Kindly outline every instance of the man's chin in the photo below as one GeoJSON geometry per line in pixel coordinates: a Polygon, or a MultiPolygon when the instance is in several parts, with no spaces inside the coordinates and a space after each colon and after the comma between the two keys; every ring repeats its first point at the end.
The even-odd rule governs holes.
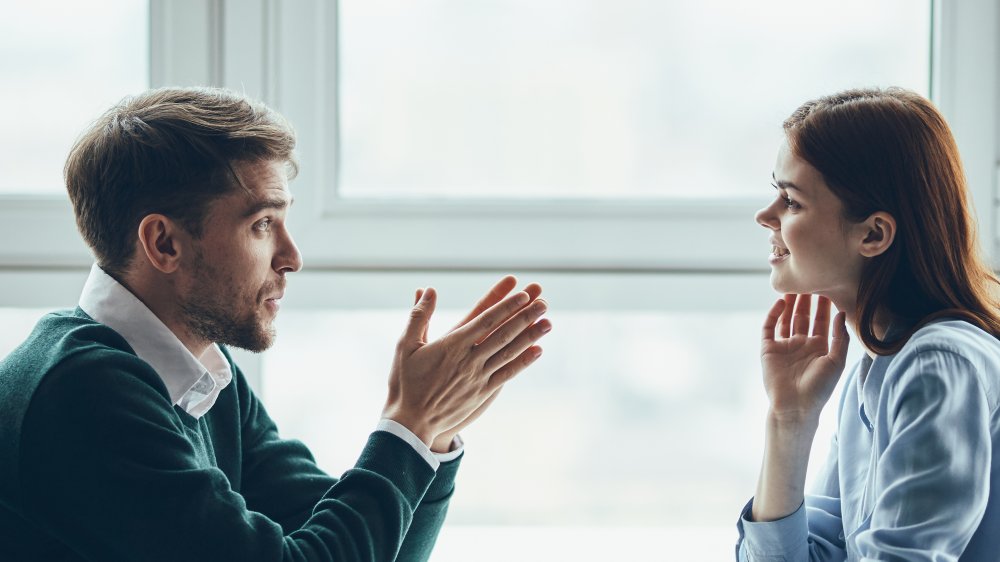
{"type": "Polygon", "coordinates": [[[260,323],[257,330],[252,333],[241,334],[238,338],[230,338],[231,341],[220,342],[227,346],[242,349],[254,353],[260,353],[272,347],[276,338],[276,332],[273,326],[269,323],[260,323]]]}

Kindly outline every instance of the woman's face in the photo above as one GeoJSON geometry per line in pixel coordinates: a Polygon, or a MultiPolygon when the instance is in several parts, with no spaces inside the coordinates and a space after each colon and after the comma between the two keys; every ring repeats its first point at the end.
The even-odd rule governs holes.
{"type": "Polygon", "coordinates": [[[786,140],[779,150],[773,176],[776,191],[774,201],[755,215],[756,221],[769,230],[772,250],[769,260],[772,269],[770,279],[773,288],[780,293],[817,294],[829,297],[841,308],[852,305],[856,297],[865,258],[859,253],[860,245],[865,236],[863,223],[851,224],[843,219],[841,202],[828,187],[819,171],[803,160],[793,155],[786,140]]]}

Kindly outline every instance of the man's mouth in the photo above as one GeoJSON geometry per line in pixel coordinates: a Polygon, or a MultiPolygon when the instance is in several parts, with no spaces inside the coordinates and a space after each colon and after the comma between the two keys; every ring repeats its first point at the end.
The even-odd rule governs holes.
{"type": "Polygon", "coordinates": [[[785,248],[780,247],[773,244],[772,249],[772,255],[777,257],[781,257],[789,255],[791,253],[785,248]]]}
{"type": "Polygon", "coordinates": [[[273,313],[277,313],[280,308],[281,304],[281,298],[270,298],[264,300],[264,306],[273,313]]]}

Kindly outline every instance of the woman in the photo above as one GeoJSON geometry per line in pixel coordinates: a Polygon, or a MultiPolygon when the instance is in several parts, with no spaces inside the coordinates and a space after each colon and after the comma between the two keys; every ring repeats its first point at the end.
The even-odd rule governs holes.
{"type": "Polygon", "coordinates": [[[848,91],[805,103],[784,124],[786,141],[780,149],[774,174],[775,201],[757,213],[756,220],[771,232],[771,286],[787,296],[773,305],[764,323],[761,353],[765,388],[769,399],[764,457],[757,492],[740,517],[739,560],[1000,560],[1000,317],[993,293],[999,283],[978,255],[968,196],[955,142],[942,116],[924,97],[901,89],[848,91]],[[830,459],[812,495],[803,497],[808,458],[820,411],[830,396],[843,369],[851,327],[867,352],[843,387],[837,432],[830,459]],[[831,304],[839,310],[829,329],[831,304]],[[810,294],[818,295],[813,312],[810,294]]]}

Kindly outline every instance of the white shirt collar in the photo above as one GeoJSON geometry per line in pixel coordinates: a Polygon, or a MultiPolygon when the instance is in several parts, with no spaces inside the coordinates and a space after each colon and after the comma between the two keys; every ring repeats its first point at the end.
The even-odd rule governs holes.
{"type": "Polygon", "coordinates": [[[79,300],[79,307],[93,319],[113,329],[125,339],[139,358],[148,363],[161,377],[173,402],[195,418],[200,418],[213,406],[220,392],[232,381],[231,365],[214,342],[200,357],[195,357],[151,310],[126,288],[94,264],[79,300]]]}

